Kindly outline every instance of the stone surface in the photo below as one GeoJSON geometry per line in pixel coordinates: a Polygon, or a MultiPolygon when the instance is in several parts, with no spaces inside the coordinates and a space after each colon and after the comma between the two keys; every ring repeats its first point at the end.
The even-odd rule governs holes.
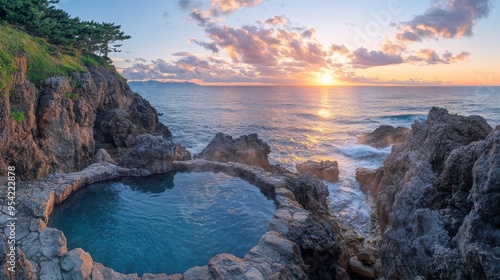
{"type": "Polygon", "coordinates": [[[268,158],[268,154],[272,151],[271,150],[268,144],[259,139],[257,134],[244,135],[234,140],[231,136],[222,133],[218,133],[204,149],[194,157],[214,161],[244,163],[250,165],[259,166],[267,170],[271,169],[268,158]]]}
{"type": "Polygon", "coordinates": [[[63,279],[76,280],[89,278],[91,275],[93,263],[91,256],[81,248],[77,248],[68,252],[61,258],[60,262],[60,266],[63,271],[62,274],[63,279]]]}
{"type": "Polygon", "coordinates": [[[392,126],[386,125],[382,125],[376,129],[372,132],[364,134],[358,137],[358,143],[369,145],[378,148],[382,148],[394,144],[402,143],[407,137],[410,131],[410,128],[400,127],[396,128],[392,126]]]}
{"type": "Polygon", "coordinates": [[[384,278],[411,279],[419,276],[428,279],[496,279],[500,273],[500,231],[497,223],[498,213],[498,201],[500,193],[499,181],[500,155],[499,147],[500,137],[500,127],[493,131],[483,118],[476,116],[466,117],[448,114],[444,109],[433,108],[429,113],[427,122],[415,122],[406,141],[400,145],[395,146],[383,166],[378,172],[375,181],[377,210],[383,234],[380,246],[384,278]]]}
{"type": "Polygon", "coordinates": [[[375,277],[375,272],[373,268],[365,265],[359,260],[355,258],[351,258],[349,261],[349,270],[358,275],[366,278],[371,279],[375,277]]]}
{"type": "Polygon", "coordinates": [[[46,228],[41,231],[39,237],[41,245],[40,251],[47,259],[51,259],[55,257],[59,257],[66,253],[67,251],[66,239],[63,233],[57,229],[51,228],[46,228]]]}
{"type": "Polygon", "coordinates": [[[337,161],[328,161],[330,160],[317,162],[315,161],[309,160],[305,162],[296,165],[297,171],[302,174],[307,173],[305,172],[310,172],[320,179],[325,180],[330,182],[334,182],[338,181],[339,173],[339,169],[337,161]]]}

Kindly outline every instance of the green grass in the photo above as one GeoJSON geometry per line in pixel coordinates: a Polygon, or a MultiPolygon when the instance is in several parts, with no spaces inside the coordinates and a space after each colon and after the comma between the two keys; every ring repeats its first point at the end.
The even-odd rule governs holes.
{"type": "Polygon", "coordinates": [[[11,109],[11,115],[14,121],[17,123],[23,122],[25,118],[24,112],[20,110],[15,109],[11,109]]]}
{"type": "Polygon", "coordinates": [[[72,48],[56,46],[48,43],[43,39],[31,36],[24,32],[14,28],[6,24],[0,24],[0,93],[4,94],[9,91],[13,83],[13,75],[17,71],[16,62],[16,57],[20,54],[24,53],[27,58],[27,71],[26,75],[28,80],[35,84],[35,86],[39,86],[41,81],[47,78],[58,75],[69,76],[73,72],[78,72],[82,73],[86,71],[85,66],[98,65],[112,67],[107,60],[91,53],[84,55],[72,48]]]}
{"type": "Polygon", "coordinates": [[[79,94],[71,93],[66,93],[65,92],[64,97],[70,100],[74,101],[78,100],[79,96],[79,94]]]}

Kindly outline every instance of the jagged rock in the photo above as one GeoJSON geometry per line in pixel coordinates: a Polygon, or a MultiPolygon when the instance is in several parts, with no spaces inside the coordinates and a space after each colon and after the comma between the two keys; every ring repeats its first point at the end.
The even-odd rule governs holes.
{"type": "Polygon", "coordinates": [[[302,174],[307,173],[305,172],[310,172],[320,179],[325,180],[330,182],[334,182],[338,181],[339,173],[339,169],[337,161],[332,161],[334,162],[328,160],[319,162],[309,160],[305,162],[296,165],[297,171],[302,174]]]}
{"type": "Polygon", "coordinates": [[[356,170],[355,177],[356,181],[366,186],[368,186],[372,184],[375,179],[377,172],[377,170],[365,168],[357,168],[356,170]]]}
{"type": "Polygon", "coordinates": [[[378,148],[386,147],[390,145],[400,143],[404,141],[407,137],[410,131],[410,128],[400,127],[396,128],[392,126],[388,125],[381,125],[376,129],[372,132],[364,134],[358,137],[358,143],[369,145],[378,148]]]}
{"type": "Polygon", "coordinates": [[[299,177],[291,180],[288,185],[287,188],[293,192],[295,197],[300,204],[306,209],[315,213],[324,214],[328,212],[328,204],[325,197],[328,197],[329,193],[327,186],[320,181],[314,176],[309,171],[299,177]]]}
{"type": "Polygon", "coordinates": [[[4,170],[9,165],[15,166],[17,177],[22,180],[31,180],[46,177],[49,173],[64,172],[71,172],[83,169],[93,162],[96,144],[100,146],[109,142],[116,147],[132,147],[138,135],[146,133],[160,135],[170,140],[171,135],[166,126],[160,123],[155,109],[139,95],[133,93],[125,82],[111,69],[91,65],[84,74],[73,73],[71,78],[61,76],[51,77],[41,82],[38,89],[26,79],[26,57],[22,53],[17,60],[18,70],[14,75],[14,84],[9,94],[0,95],[0,169],[4,170]],[[11,110],[21,111],[25,119],[17,122],[11,117],[11,110]]]}
{"type": "Polygon", "coordinates": [[[120,165],[126,167],[144,170],[143,175],[147,175],[157,173],[167,172],[172,170],[172,161],[181,159],[190,158],[190,154],[183,148],[175,145],[161,136],[145,134],[139,136],[136,138],[137,144],[120,158],[120,165]]]}
{"type": "Polygon", "coordinates": [[[250,165],[259,166],[269,171],[271,167],[269,163],[268,156],[271,150],[268,144],[259,139],[257,134],[244,135],[234,140],[231,136],[222,133],[218,133],[202,151],[194,157],[208,160],[224,162],[229,162],[244,163],[250,165]]]}
{"type": "Polygon", "coordinates": [[[106,150],[101,148],[101,149],[98,150],[95,156],[93,164],[94,163],[107,163],[116,164],[116,162],[114,161],[106,150]]]}
{"type": "Polygon", "coordinates": [[[496,201],[500,198],[499,176],[500,144],[500,127],[493,131],[483,118],[476,116],[465,117],[456,115],[450,115],[446,109],[433,108],[429,113],[427,121],[414,123],[406,141],[395,147],[377,174],[375,182],[377,211],[383,233],[380,245],[384,277],[388,278],[409,279],[417,277],[440,279],[495,279],[500,273],[500,231],[496,220],[499,214],[496,201]]]}
{"type": "Polygon", "coordinates": [[[93,261],[90,255],[81,248],[77,248],[68,252],[61,258],[60,262],[60,266],[63,272],[62,276],[64,280],[68,279],[73,280],[86,279],[90,277],[92,271],[93,261]]]}

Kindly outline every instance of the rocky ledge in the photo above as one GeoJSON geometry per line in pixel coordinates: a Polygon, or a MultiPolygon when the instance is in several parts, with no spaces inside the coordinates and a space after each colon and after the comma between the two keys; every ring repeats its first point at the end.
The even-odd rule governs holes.
{"type": "Polygon", "coordinates": [[[449,114],[445,109],[434,108],[429,112],[427,121],[414,123],[405,143],[394,146],[383,167],[378,170],[375,181],[371,187],[377,204],[377,211],[382,231],[382,237],[380,245],[384,276],[388,279],[500,279],[500,126],[493,130],[482,117],[476,116],[467,117],[449,114]]]}
{"type": "Polygon", "coordinates": [[[393,144],[396,144],[404,142],[410,132],[410,128],[400,127],[395,127],[388,125],[381,125],[376,129],[372,132],[363,134],[357,137],[359,143],[368,145],[372,146],[376,148],[381,148],[389,146],[393,144]]]}

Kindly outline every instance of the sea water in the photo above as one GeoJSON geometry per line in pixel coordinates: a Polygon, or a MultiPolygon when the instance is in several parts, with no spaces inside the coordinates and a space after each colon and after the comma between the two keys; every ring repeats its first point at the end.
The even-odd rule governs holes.
{"type": "Polygon", "coordinates": [[[372,230],[369,201],[354,178],[356,167],[378,168],[390,152],[392,147],[378,149],[358,143],[356,136],[373,130],[381,125],[388,125],[410,127],[413,122],[426,120],[428,111],[434,106],[447,108],[451,113],[466,115],[476,114],[483,117],[493,126],[500,124],[500,88],[496,87],[263,87],[259,86],[251,87],[230,86],[225,87],[148,84],[131,84],[132,89],[151,102],[161,115],[160,119],[172,131],[174,140],[185,146],[192,153],[200,152],[219,131],[237,137],[244,134],[255,133],[271,146],[270,162],[294,170],[297,163],[308,160],[338,160],[340,171],[340,181],[336,183],[327,183],[330,193],[330,209],[332,214],[338,216],[344,225],[355,229],[361,234],[369,237],[372,230]]]}
{"type": "Polygon", "coordinates": [[[256,245],[263,234],[268,231],[268,224],[274,214],[275,208],[273,201],[267,199],[258,188],[239,178],[219,173],[206,172],[200,173],[170,173],[141,177],[127,177],[95,183],[78,190],[61,203],[55,206],[49,220],[49,226],[63,231],[67,239],[69,249],[82,248],[92,256],[93,260],[122,273],[165,273],[169,274],[182,273],[194,266],[204,266],[214,256],[220,253],[230,253],[242,258],[250,249],[256,245]]]}

